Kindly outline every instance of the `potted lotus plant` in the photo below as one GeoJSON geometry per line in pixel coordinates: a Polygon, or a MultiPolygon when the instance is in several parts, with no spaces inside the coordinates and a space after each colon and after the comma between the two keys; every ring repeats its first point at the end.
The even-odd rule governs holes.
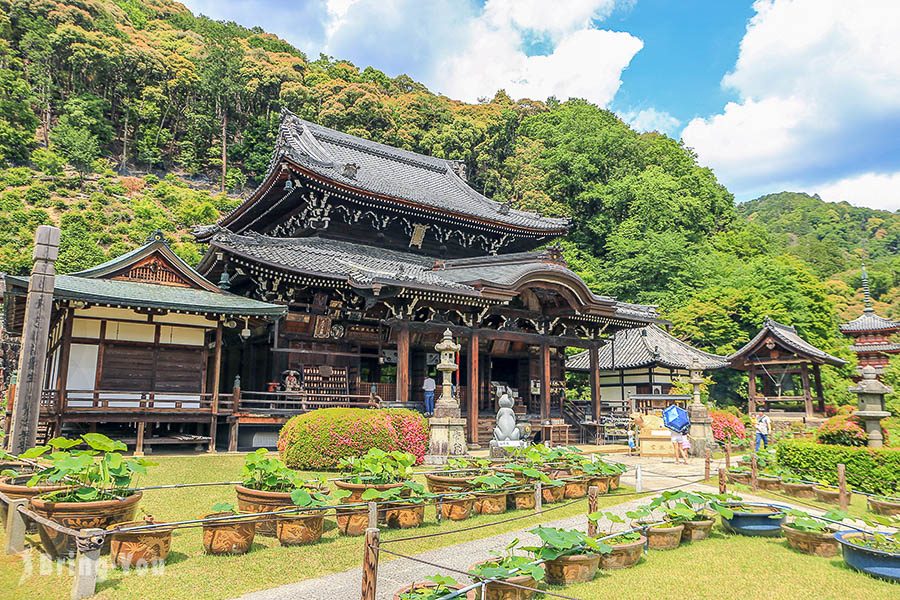
{"type": "Polygon", "coordinates": [[[513,477],[500,473],[477,476],[472,481],[472,488],[475,493],[475,501],[474,506],[477,514],[500,514],[506,512],[508,488],[514,485],[516,481],[513,477]]]}
{"type": "Polygon", "coordinates": [[[814,484],[806,482],[796,475],[789,472],[782,473],[781,482],[782,489],[786,494],[803,499],[815,499],[814,484]]]}
{"type": "Polygon", "coordinates": [[[865,532],[849,530],[837,532],[834,536],[842,547],[842,551],[844,562],[854,569],[876,577],[896,582],[900,581],[900,533],[896,528],[896,520],[886,519],[882,515],[866,519],[867,524],[874,526],[884,525],[895,528],[893,532],[883,531],[873,531],[865,532]]]}
{"type": "Polygon", "coordinates": [[[732,512],[731,517],[722,516],[722,527],[729,532],[747,536],[764,537],[773,537],[781,535],[781,525],[786,517],[784,510],[773,506],[765,505],[757,505],[745,502],[736,501],[725,504],[732,512]]]}
{"type": "MultiPolygon", "coordinates": [[[[817,501],[827,503],[838,503],[840,500],[840,491],[839,487],[831,485],[826,481],[823,480],[813,486],[813,491],[817,501]]],[[[852,490],[851,486],[847,485],[847,498],[848,504],[852,499],[852,490]]]]}
{"type": "MultiPolygon", "coordinates": [[[[839,551],[839,543],[834,536],[835,526],[802,510],[791,509],[786,511],[787,517],[781,525],[781,529],[790,547],[800,552],[827,558],[836,556],[839,551]]],[[[822,516],[832,521],[842,521],[847,515],[842,511],[830,511],[822,516]]]]}
{"type": "Polygon", "coordinates": [[[625,514],[630,518],[648,526],[645,530],[648,542],[648,548],[656,550],[669,550],[677,548],[680,544],[685,525],[677,520],[665,518],[653,518],[653,511],[648,504],[625,514]]]}
{"type": "MultiPolygon", "coordinates": [[[[588,515],[589,520],[596,523],[606,520],[609,524],[607,533],[598,539],[610,547],[610,551],[601,555],[599,566],[602,569],[613,570],[633,567],[641,558],[647,540],[645,536],[634,530],[630,522],[625,530],[617,533],[613,531],[616,525],[626,524],[625,519],[613,512],[599,511],[588,515]]],[[[631,513],[626,513],[627,517],[632,518],[631,513]]]]}
{"type": "Polygon", "coordinates": [[[540,546],[522,548],[531,553],[543,562],[548,583],[560,585],[591,581],[596,574],[602,555],[611,553],[612,549],[609,545],[602,543],[580,531],[539,526],[529,531],[541,540],[540,546]]]}
{"type": "MultiPolygon", "coordinates": [[[[255,512],[260,513],[276,511],[280,508],[293,505],[292,492],[297,489],[304,488],[319,491],[327,491],[327,487],[322,483],[304,481],[300,474],[287,467],[279,458],[269,455],[265,447],[246,455],[242,473],[242,483],[235,486],[239,511],[247,513],[255,512]]],[[[261,518],[257,523],[257,534],[271,537],[276,535],[275,518],[261,518]]]]}
{"type": "MultiPolygon", "coordinates": [[[[730,499],[734,499],[732,495],[678,490],[664,492],[652,500],[649,505],[649,509],[661,511],[665,520],[683,526],[680,542],[687,542],[698,541],[708,538],[715,521],[716,513],[724,518],[729,518],[733,517],[733,511],[724,503],[730,499]]],[[[654,535],[650,534],[650,547],[655,549],[654,535]]],[[[667,537],[663,531],[660,542],[667,537]]],[[[675,533],[669,533],[669,537],[674,537],[675,533]]]]}
{"type": "Polygon", "coordinates": [[[425,503],[434,498],[434,494],[426,493],[423,485],[414,481],[406,481],[399,487],[394,487],[383,490],[371,488],[362,493],[361,499],[365,501],[376,501],[384,503],[384,519],[388,527],[402,529],[412,528],[421,526],[424,521],[424,515],[425,503]]]}
{"type": "MultiPolygon", "coordinates": [[[[33,473],[28,483],[34,485],[41,483],[65,485],[63,489],[48,492],[31,498],[30,503],[34,512],[64,526],[76,529],[88,527],[105,528],[115,524],[133,520],[137,505],[142,496],[141,492],[130,488],[136,477],[147,473],[147,467],[155,464],[142,458],[126,457],[121,453],[128,449],[125,444],[98,433],[86,433],[78,438],[70,439],[59,437],[51,439],[47,445],[33,447],[20,456],[27,460],[41,458],[46,464],[33,473]],[[88,449],[76,449],[85,445],[88,449]]],[[[45,547],[53,557],[73,556],[75,552],[74,540],[40,524],[39,531],[45,547]]]]}
{"type": "Polygon", "coordinates": [[[432,473],[424,473],[429,492],[440,493],[462,491],[467,491],[471,489],[471,477],[486,473],[490,464],[490,460],[484,459],[463,457],[465,458],[449,458],[445,470],[432,473]]]}
{"type": "MultiPolygon", "coordinates": [[[[343,490],[337,490],[332,496],[321,490],[306,488],[296,488],[290,492],[291,501],[295,509],[285,509],[285,514],[276,516],[275,522],[277,539],[282,546],[306,545],[317,542],[321,539],[324,528],[324,508],[330,505],[333,500],[340,500],[350,494],[343,490]]],[[[258,523],[256,532],[260,531],[258,523]]]]}
{"type": "MultiPolygon", "coordinates": [[[[350,493],[345,500],[351,504],[361,502],[363,493],[370,489],[383,491],[394,488],[402,488],[405,482],[412,478],[415,456],[409,453],[397,451],[386,452],[377,448],[373,448],[360,458],[353,457],[342,460],[339,467],[348,473],[343,479],[335,481],[335,486],[350,493]]],[[[347,535],[362,535],[368,525],[367,509],[362,508],[341,508],[336,510],[336,519],[341,533],[347,535]]],[[[384,511],[379,511],[379,519],[383,521],[385,517],[384,511]]]]}
{"type": "Polygon", "coordinates": [[[108,528],[111,532],[110,554],[113,564],[126,571],[133,568],[143,568],[157,566],[165,563],[170,551],[173,528],[156,520],[152,515],[145,515],[142,521],[137,521],[118,523],[108,528]]]}
{"type": "Polygon", "coordinates": [[[587,461],[581,466],[586,476],[588,488],[593,486],[597,487],[600,494],[609,493],[611,482],[614,478],[620,477],[622,472],[619,466],[601,460],[597,460],[592,462],[587,461]]]}
{"type": "Polygon", "coordinates": [[[886,495],[869,496],[867,503],[869,510],[875,514],[891,516],[900,515],[900,498],[886,495]]]}
{"type": "Polygon", "coordinates": [[[505,547],[504,551],[499,553],[495,552],[493,558],[473,565],[469,568],[469,572],[476,581],[491,580],[479,590],[477,597],[481,600],[529,600],[534,597],[539,582],[545,578],[545,569],[538,561],[530,557],[516,553],[519,543],[519,539],[514,539],[505,547]]]}
{"type": "Polygon", "coordinates": [[[561,481],[551,479],[546,473],[530,465],[524,464],[511,464],[502,472],[513,474],[517,483],[522,484],[516,488],[519,488],[509,492],[507,506],[519,510],[535,509],[536,501],[533,487],[536,482],[541,482],[542,486],[548,489],[556,489],[564,485],[561,481]]]}
{"type": "MultiPolygon", "coordinates": [[[[439,600],[454,591],[460,590],[463,587],[452,577],[441,575],[426,576],[424,581],[414,583],[403,587],[394,594],[393,600],[439,600]]],[[[477,592],[473,589],[468,591],[465,596],[459,596],[468,600],[475,600],[477,592]]]]}
{"type": "Polygon", "coordinates": [[[256,533],[256,522],[259,517],[254,517],[252,513],[241,514],[231,502],[218,502],[211,507],[212,512],[203,516],[204,521],[202,525],[203,535],[203,544],[205,552],[212,555],[237,555],[244,554],[251,549],[256,533]]]}

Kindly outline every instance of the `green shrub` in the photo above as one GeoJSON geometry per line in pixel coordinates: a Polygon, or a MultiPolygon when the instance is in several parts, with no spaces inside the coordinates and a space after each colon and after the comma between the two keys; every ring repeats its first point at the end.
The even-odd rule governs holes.
{"type": "Polygon", "coordinates": [[[38,148],[31,153],[31,161],[36,168],[46,174],[55,176],[62,174],[65,163],[63,158],[48,148],[38,148]]]}
{"type": "Polygon", "coordinates": [[[869,493],[895,495],[900,487],[900,450],[887,448],[875,449],[844,446],[835,446],[796,441],[784,441],[777,445],[777,457],[778,465],[809,481],[822,481],[833,485],[837,485],[837,465],[841,463],[845,464],[847,482],[855,489],[869,493]]]}
{"type": "Polygon", "coordinates": [[[5,187],[23,186],[31,182],[33,173],[28,167],[15,167],[0,171],[0,188],[5,187]]]}
{"type": "Polygon", "coordinates": [[[46,185],[40,183],[36,183],[25,189],[25,199],[28,203],[37,207],[46,207],[50,205],[51,193],[49,189],[46,185]]]}
{"type": "Polygon", "coordinates": [[[841,446],[865,446],[867,442],[867,434],[854,418],[850,415],[839,410],[838,414],[828,419],[820,426],[815,435],[816,441],[822,444],[836,445],[841,446]]]}
{"type": "Polygon", "coordinates": [[[428,428],[426,419],[418,412],[405,409],[330,408],[317,410],[291,418],[284,426],[279,435],[278,448],[285,463],[292,468],[307,470],[334,470],[342,459],[363,456],[371,447],[386,451],[399,450],[413,454],[419,464],[423,460],[428,441],[428,428]]]}

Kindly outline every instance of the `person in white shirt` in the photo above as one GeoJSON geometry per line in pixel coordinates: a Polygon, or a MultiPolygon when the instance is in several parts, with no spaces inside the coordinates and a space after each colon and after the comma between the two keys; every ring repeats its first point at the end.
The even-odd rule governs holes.
{"type": "Polygon", "coordinates": [[[768,446],[768,438],[771,428],[771,419],[765,414],[760,411],[757,415],[755,430],[756,428],[755,445],[755,449],[758,453],[761,444],[766,450],[768,446]]]}
{"type": "Polygon", "coordinates": [[[422,388],[424,393],[425,411],[426,416],[430,416],[433,414],[435,405],[435,395],[436,383],[433,377],[432,378],[429,374],[424,380],[422,388]]]}

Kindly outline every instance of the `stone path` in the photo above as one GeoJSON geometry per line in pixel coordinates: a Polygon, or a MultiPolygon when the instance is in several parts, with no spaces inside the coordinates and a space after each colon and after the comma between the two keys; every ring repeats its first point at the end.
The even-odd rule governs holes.
{"type": "MultiPolygon", "coordinates": [[[[361,585],[361,568],[346,571],[243,595],[240,600],[352,600],[359,597],[361,585]]],[[[483,538],[474,530],[470,539],[454,545],[415,555],[417,559],[464,571],[472,564],[490,558],[492,551],[500,551],[516,537],[528,545],[537,541],[532,535],[520,530],[483,538]]],[[[689,489],[715,491],[709,486],[698,483],[703,478],[704,464],[702,459],[693,459],[693,464],[677,465],[670,459],[629,457],[621,455],[609,458],[627,464],[631,467],[641,466],[643,473],[643,490],[647,492],[679,486],[689,489]]],[[[426,576],[441,572],[439,568],[400,558],[388,560],[389,556],[383,553],[378,574],[378,600],[390,600],[394,591],[413,581],[420,581],[426,576]]],[[[553,527],[586,529],[586,515],[550,521],[544,525],[553,527]]],[[[622,515],[646,502],[646,498],[640,498],[602,509],[622,515]]],[[[633,486],[635,482],[634,470],[629,470],[622,478],[623,483],[633,486]]],[[[749,501],[771,502],[771,500],[742,493],[743,498],[749,501]]],[[[458,581],[469,583],[464,575],[453,575],[458,581]]],[[[713,474],[717,469],[720,461],[713,461],[713,474]]],[[[600,523],[601,530],[605,530],[605,523],[600,523]]]]}

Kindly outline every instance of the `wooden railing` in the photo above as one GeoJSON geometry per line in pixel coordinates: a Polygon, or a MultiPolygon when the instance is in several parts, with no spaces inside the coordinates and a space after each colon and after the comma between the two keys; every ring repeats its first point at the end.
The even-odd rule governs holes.
{"type": "Polygon", "coordinates": [[[299,414],[322,408],[344,407],[363,408],[378,407],[383,400],[377,395],[367,394],[321,394],[301,392],[258,392],[241,390],[234,413],[275,414],[299,414]]]}
{"type": "MultiPolygon", "coordinates": [[[[214,409],[213,393],[200,393],[159,391],[107,390],[66,390],[62,393],[58,390],[44,390],[41,403],[41,412],[53,415],[96,412],[100,413],[127,412],[142,412],[149,411],[212,414],[214,409]]],[[[233,394],[219,394],[216,414],[229,414],[233,410],[233,394]]]]}

